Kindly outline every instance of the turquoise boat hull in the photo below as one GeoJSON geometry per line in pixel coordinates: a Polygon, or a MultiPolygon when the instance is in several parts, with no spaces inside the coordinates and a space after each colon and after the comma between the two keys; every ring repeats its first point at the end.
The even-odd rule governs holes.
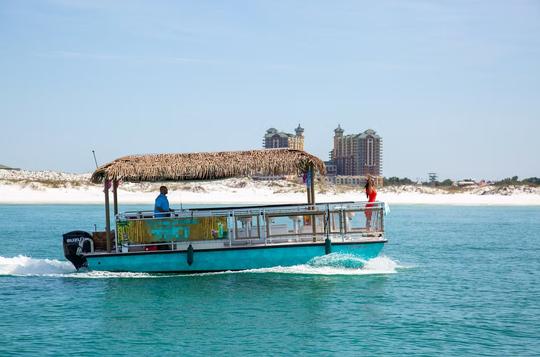
{"type": "MultiPolygon", "coordinates": [[[[326,252],[324,243],[312,243],[308,244],[297,244],[262,246],[222,248],[216,249],[195,250],[190,260],[188,251],[164,251],[121,253],[86,255],[88,269],[102,271],[128,272],[167,273],[175,272],[180,273],[194,273],[265,268],[279,266],[290,266],[304,264],[317,257],[324,256],[326,252]]],[[[346,243],[332,243],[331,253],[352,254],[361,259],[368,260],[378,256],[383,247],[386,240],[379,241],[346,243]]]]}

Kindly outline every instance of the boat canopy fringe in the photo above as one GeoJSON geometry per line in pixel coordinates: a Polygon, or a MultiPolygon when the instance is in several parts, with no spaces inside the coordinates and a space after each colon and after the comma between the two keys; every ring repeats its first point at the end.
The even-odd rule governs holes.
{"type": "Polygon", "coordinates": [[[91,177],[91,183],[102,183],[105,179],[128,182],[184,181],[221,179],[234,177],[300,174],[306,173],[311,166],[322,175],[326,174],[325,164],[318,158],[304,151],[284,148],[285,149],[272,149],[226,152],[192,153],[133,155],[123,157],[98,167],[91,177]]]}

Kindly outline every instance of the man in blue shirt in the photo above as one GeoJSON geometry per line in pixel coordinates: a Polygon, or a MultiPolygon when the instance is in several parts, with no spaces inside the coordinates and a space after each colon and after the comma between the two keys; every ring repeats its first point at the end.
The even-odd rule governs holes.
{"type": "Polygon", "coordinates": [[[169,202],[166,196],[168,192],[168,190],[166,186],[161,186],[160,189],[160,195],[158,195],[155,201],[154,215],[156,218],[163,217],[169,217],[170,213],[169,212],[173,211],[169,206],[169,202]]]}

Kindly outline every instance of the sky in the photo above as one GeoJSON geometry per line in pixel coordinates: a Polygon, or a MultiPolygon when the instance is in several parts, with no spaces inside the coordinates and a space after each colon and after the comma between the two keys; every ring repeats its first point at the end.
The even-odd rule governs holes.
{"type": "Polygon", "coordinates": [[[170,152],[219,151],[261,148],[263,135],[270,126],[290,133],[300,123],[305,129],[305,150],[326,160],[332,147],[334,130],[339,123],[347,135],[372,129],[384,138],[383,175],[427,179],[427,172],[437,172],[440,178],[498,179],[516,175],[523,177],[540,176],[540,1],[386,1],[311,1],[277,0],[216,1],[0,0],[0,164],[36,170],[60,170],[70,172],[90,172],[95,168],[91,150],[95,150],[100,164],[128,154],[170,152]]]}

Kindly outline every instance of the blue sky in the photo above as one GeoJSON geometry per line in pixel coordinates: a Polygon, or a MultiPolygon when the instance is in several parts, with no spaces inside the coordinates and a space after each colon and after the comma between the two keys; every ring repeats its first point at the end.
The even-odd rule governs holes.
{"type": "Polygon", "coordinates": [[[2,0],[0,4],[0,163],[30,169],[48,169],[82,172],[93,170],[92,148],[102,163],[123,155],[137,153],[237,150],[261,147],[263,133],[269,126],[291,132],[299,122],[305,128],[306,150],[326,159],[332,145],[333,129],[340,123],[347,135],[373,128],[384,138],[384,175],[425,178],[431,170],[446,178],[491,178],[540,176],[540,1],[183,1],[20,1],[2,0]]]}

